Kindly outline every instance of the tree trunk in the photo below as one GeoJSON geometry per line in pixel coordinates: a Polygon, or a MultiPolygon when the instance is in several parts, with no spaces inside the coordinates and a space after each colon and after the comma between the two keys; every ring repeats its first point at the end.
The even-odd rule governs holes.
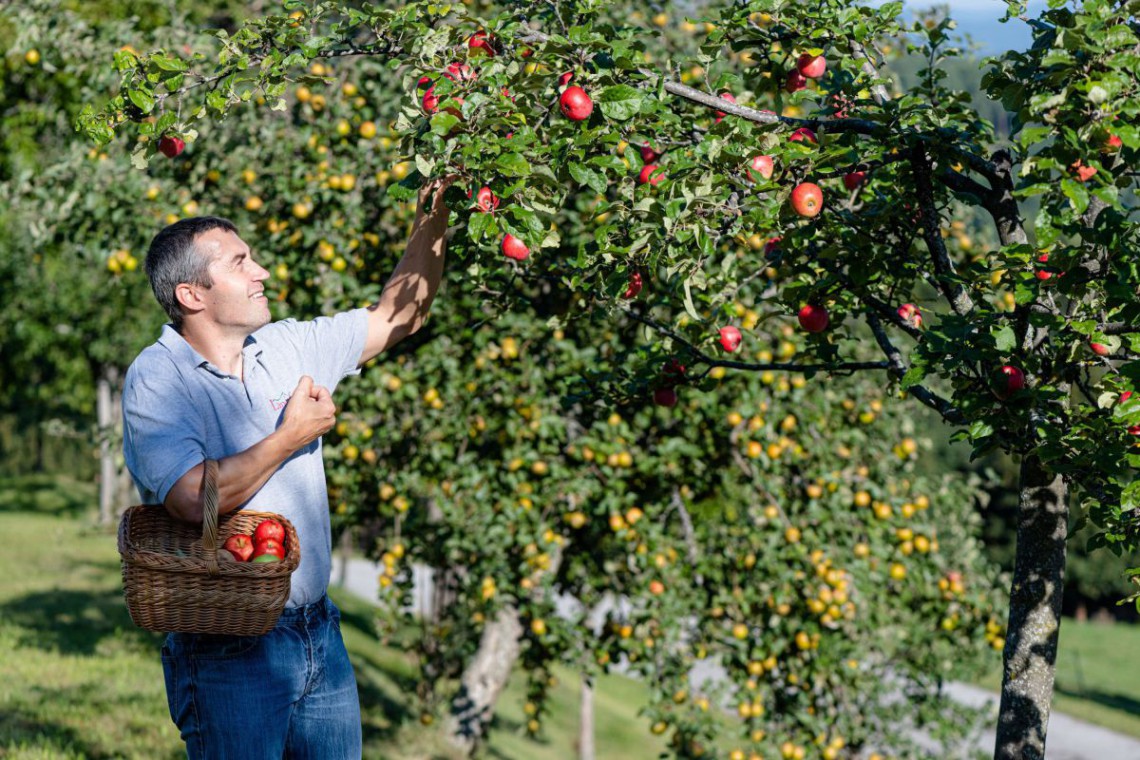
{"type": "Polygon", "coordinates": [[[114,424],[114,387],[117,380],[117,369],[110,367],[102,367],[97,382],[97,420],[100,454],[99,499],[99,524],[105,526],[111,524],[115,518],[119,479],[112,445],[114,424]]]}
{"type": "Polygon", "coordinates": [[[1043,760],[1055,673],[1055,664],[1061,616],[1068,518],[1067,487],[1062,478],[1046,472],[1037,457],[1027,456],[1022,463],[1020,475],[1020,496],[1018,508],[1016,556],[1004,657],[1003,681],[994,760],[1043,760]]]}
{"type": "Polygon", "coordinates": [[[579,750],[578,754],[579,760],[595,760],[594,731],[594,704],[592,683],[590,677],[584,673],[581,680],[579,739],[579,750]]]}
{"type": "Polygon", "coordinates": [[[451,704],[451,713],[447,719],[445,728],[447,739],[452,745],[470,755],[484,736],[498,698],[507,683],[520,651],[520,638],[523,632],[517,611],[513,606],[504,606],[495,619],[487,624],[483,632],[478,651],[463,673],[459,690],[451,704]]]}

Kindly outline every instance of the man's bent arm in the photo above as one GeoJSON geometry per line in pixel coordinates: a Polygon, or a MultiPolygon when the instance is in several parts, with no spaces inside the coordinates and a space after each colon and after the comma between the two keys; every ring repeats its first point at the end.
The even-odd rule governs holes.
{"type": "MultiPolygon", "coordinates": [[[[279,434],[278,430],[260,442],[240,453],[218,460],[218,515],[226,514],[238,508],[252,497],[278,468],[294,451],[279,434]]],[[[192,468],[176,482],[167,494],[164,504],[168,512],[178,519],[199,525],[203,520],[204,500],[204,463],[192,468]]]]}
{"type": "Polygon", "coordinates": [[[420,191],[416,216],[405,253],[385,286],[377,303],[369,307],[367,335],[359,363],[361,365],[420,329],[426,320],[443,275],[448,212],[442,197],[452,178],[425,185],[420,191]],[[425,214],[424,207],[429,197],[432,201],[432,211],[425,214]]]}
{"type": "MultiPolygon", "coordinates": [[[[260,442],[239,453],[218,460],[218,515],[225,514],[236,509],[253,497],[283,463],[296,452],[316,440],[335,425],[335,406],[327,389],[313,384],[312,378],[306,376],[301,378],[285,409],[281,425],[260,442]]],[[[166,495],[164,506],[171,515],[186,522],[200,524],[203,518],[204,496],[204,463],[192,468],[178,480],[166,495]]]]}

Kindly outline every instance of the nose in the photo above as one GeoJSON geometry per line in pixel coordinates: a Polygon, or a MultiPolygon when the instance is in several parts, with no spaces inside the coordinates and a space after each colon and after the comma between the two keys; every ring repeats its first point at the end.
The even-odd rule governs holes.
{"type": "Polygon", "coordinates": [[[255,271],[254,269],[253,280],[256,282],[264,281],[270,277],[269,271],[260,265],[255,263],[254,262],[255,271]]]}

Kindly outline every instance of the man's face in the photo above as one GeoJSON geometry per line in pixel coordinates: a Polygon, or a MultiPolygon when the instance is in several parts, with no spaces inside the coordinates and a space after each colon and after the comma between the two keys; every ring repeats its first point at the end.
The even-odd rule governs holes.
{"type": "Polygon", "coordinates": [[[205,313],[215,325],[251,333],[271,321],[263,283],[269,276],[269,272],[253,261],[249,246],[233,232],[219,228],[201,234],[194,241],[199,254],[209,258],[208,272],[213,286],[200,290],[205,306],[205,313]]]}

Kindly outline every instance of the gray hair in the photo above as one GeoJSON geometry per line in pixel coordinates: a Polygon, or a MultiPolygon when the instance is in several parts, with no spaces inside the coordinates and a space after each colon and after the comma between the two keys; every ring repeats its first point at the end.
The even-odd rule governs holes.
{"type": "Polygon", "coordinates": [[[195,243],[196,238],[202,234],[219,228],[236,233],[238,229],[233,222],[221,217],[206,216],[182,219],[162,229],[152,241],[145,259],[144,268],[156,298],[177,329],[181,328],[183,316],[181,307],[174,292],[179,284],[189,284],[209,288],[213,284],[208,272],[210,259],[200,253],[195,243]]]}

